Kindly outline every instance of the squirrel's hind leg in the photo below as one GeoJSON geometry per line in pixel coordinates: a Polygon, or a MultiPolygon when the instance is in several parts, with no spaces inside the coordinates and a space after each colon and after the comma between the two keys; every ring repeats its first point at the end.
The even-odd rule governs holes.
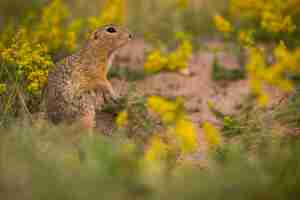
{"type": "Polygon", "coordinates": [[[94,102],[91,99],[87,98],[83,98],[80,104],[81,105],[79,121],[83,127],[90,131],[91,131],[96,127],[96,123],[95,118],[96,114],[94,102]]]}
{"type": "Polygon", "coordinates": [[[85,113],[81,118],[81,120],[80,118],[82,124],[84,127],[85,128],[89,130],[93,130],[94,129],[96,125],[95,120],[95,114],[93,113],[85,113]]]}

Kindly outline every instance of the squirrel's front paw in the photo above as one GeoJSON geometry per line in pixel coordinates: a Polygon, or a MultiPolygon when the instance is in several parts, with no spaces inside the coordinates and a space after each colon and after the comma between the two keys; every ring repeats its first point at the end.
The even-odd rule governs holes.
{"type": "Polygon", "coordinates": [[[105,103],[118,103],[118,101],[120,98],[120,96],[114,93],[111,93],[105,92],[104,91],[103,96],[105,103]]]}

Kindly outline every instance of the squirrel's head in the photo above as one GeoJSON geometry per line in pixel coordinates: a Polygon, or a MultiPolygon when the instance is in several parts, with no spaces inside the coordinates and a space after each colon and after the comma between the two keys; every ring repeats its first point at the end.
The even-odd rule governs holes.
{"type": "Polygon", "coordinates": [[[116,50],[120,48],[129,42],[132,38],[132,34],[127,30],[119,26],[113,25],[108,25],[94,31],[91,35],[89,39],[89,45],[93,46],[96,49],[104,50],[111,54],[116,50]]]}

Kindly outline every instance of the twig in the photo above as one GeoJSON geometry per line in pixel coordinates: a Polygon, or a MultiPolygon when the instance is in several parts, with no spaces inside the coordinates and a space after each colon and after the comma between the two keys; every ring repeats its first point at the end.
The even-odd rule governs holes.
{"type": "Polygon", "coordinates": [[[18,97],[19,97],[21,104],[22,104],[25,111],[30,119],[31,123],[33,121],[32,118],[31,114],[27,106],[23,96],[20,91],[18,87],[16,89],[18,97]]]}

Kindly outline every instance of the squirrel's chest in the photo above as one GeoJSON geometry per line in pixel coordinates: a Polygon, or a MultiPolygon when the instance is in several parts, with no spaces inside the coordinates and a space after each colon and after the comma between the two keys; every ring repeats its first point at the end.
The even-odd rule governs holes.
{"type": "Polygon", "coordinates": [[[74,89],[90,90],[94,90],[100,87],[101,85],[101,83],[106,80],[107,74],[107,66],[105,65],[101,65],[97,66],[93,66],[85,67],[81,67],[73,71],[72,76],[72,84],[75,88],[74,89]]]}
{"type": "Polygon", "coordinates": [[[113,64],[113,61],[115,57],[115,53],[114,53],[109,57],[108,62],[106,67],[107,71],[106,73],[108,73],[111,68],[113,64]]]}

